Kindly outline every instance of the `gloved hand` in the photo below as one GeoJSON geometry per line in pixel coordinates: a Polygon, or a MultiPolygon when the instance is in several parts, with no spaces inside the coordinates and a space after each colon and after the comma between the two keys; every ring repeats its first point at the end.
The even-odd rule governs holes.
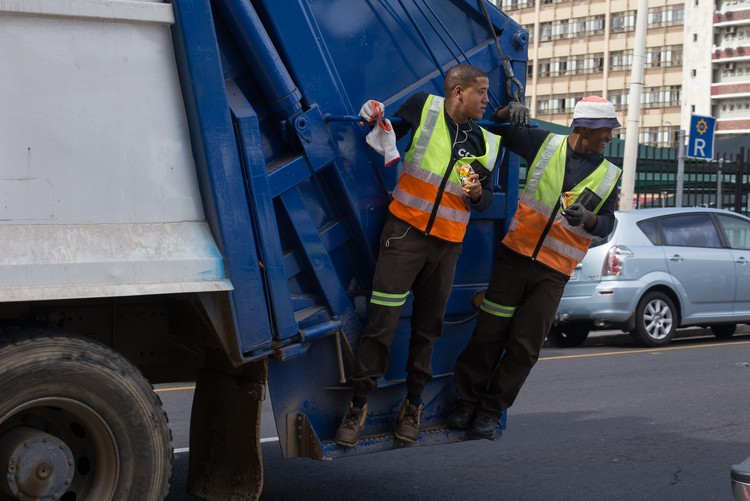
{"type": "Polygon", "coordinates": [[[364,119],[367,123],[371,123],[378,115],[382,115],[384,111],[384,106],[381,102],[373,100],[367,100],[362,106],[359,112],[359,116],[364,119]]]}
{"type": "Polygon", "coordinates": [[[509,116],[509,121],[513,126],[517,127],[521,127],[527,125],[528,121],[529,109],[522,104],[516,102],[512,102],[508,104],[509,116]]]}
{"type": "Polygon", "coordinates": [[[390,120],[389,119],[379,120],[366,137],[366,141],[373,149],[384,157],[386,168],[401,159],[400,154],[396,146],[396,138],[390,120]]]}
{"type": "Polygon", "coordinates": [[[591,212],[584,208],[582,204],[577,202],[566,208],[562,214],[566,219],[571,226],[580,226],[593,216],[591,212]]]}

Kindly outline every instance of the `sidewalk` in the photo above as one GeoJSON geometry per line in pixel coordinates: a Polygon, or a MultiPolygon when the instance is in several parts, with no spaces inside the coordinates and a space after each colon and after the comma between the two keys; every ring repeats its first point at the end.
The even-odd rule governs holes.
{"type": "MultiPolygon", "coordinates": [[[[589,334],[587,340],[581,345],[582,347],[593,346],[626,345],[635,343],[629,333],[618,330],[592,330],[589,334]]],[[[678,329],[673,339],[696,337],[714,337],[709,329],[701,327],[687,327],[678,329]]],[[[739,324],[736,331],[735,336],[739,335],[750,334],[750,325],[743,324],[739,324]]],[[[546,339],[543,347],[555,348],[546,339]]]]}

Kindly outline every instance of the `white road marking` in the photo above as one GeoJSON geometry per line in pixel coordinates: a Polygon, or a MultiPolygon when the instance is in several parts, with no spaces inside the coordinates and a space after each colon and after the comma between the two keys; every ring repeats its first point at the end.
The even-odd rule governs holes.
{"type": "MultiPolygon", "coordinates": [[[[267,437],[265,438],[261,438],[260,441],[262,443],[277,442],[279,441],[279,437],[267,437]]],[[[182,448],[178,448],[174,449],[174,453],[177,454],[185,453],[189,452],[189,447],[186,447],[182,448]]]]}

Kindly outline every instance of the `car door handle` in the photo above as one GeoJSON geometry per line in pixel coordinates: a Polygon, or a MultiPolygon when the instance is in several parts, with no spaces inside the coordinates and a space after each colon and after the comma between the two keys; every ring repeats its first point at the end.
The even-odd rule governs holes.
{"type": "Polygon", "coordinates": [[[734,261],[738,264],[745,265],[749,263],[750,261],[743,257],[741,257],[737,259],[734,261]]]}
{"type": "Polygon", "coordinates": [[[684,260],[684,258],[678,254],[676,254],[669,258],[669,260],[677,262],[680,262],[684,260]]]}

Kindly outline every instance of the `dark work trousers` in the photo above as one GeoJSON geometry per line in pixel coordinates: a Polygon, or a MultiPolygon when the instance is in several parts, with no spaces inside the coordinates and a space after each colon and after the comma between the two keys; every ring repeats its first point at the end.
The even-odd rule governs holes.
{"type": "MultiPolygon", "coordinates": [[[[461,243],[448,242],[425,234],[389,214],[380,239],[380,248],[373,283],[373,292],[406,297],[410,290],[413,294],[411,329],[407,367],[407,392],[419,395],[432,376],[431,360],[434,342],[442,336],[444,316],[454,277],[456,263],[461,250],[461,243]]],[[[390,360],[390,351],[403,305],[386,306],[370,302],[369,308],[369,325],[360,339],[357,358],[357,368],[353,377],[355,397],[365,397],[377,384],[377,380],[385,374],[390,360]]]]}
{"type": "Polygon", "coordinates": [[[471,339],[457,360],[454,379],[461,406],[474,407],[477,412],[497,417],[512,405],[528,375],[538,359],[543,342],[551,326],[565,286],[570,277],[512,251],[501,245],[485,297],[494,304],[516,309],[511,316],[501,317],[480,309],[477,323],[471,339]],[[506,355],[500,358],[504,349],[506,355]]]}

